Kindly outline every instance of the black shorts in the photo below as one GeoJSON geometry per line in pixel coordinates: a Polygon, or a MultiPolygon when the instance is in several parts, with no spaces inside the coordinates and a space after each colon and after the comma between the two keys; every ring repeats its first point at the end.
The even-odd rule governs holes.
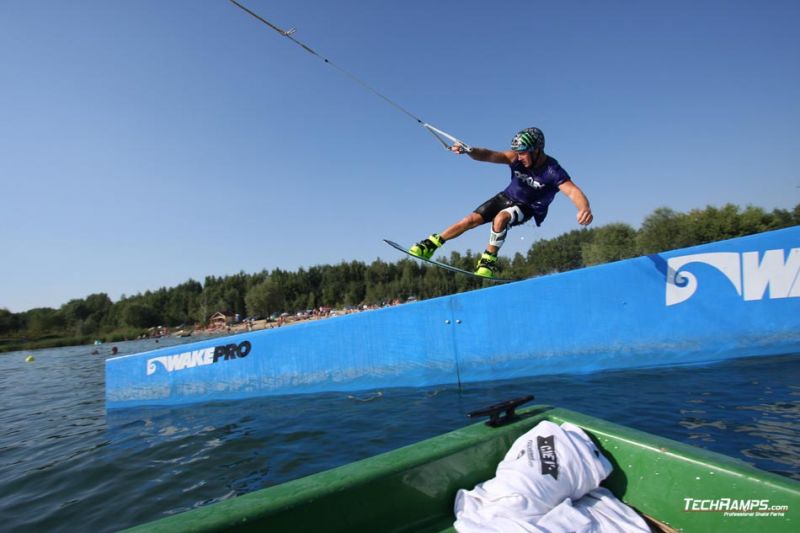
{"type": "MultiPolygon", "coordinates": [[[[502,192],[477,207],[474,211],[482,217],[485,222],[492,221],[498,213],[507,208],[515,206],[522,212],[524,218],[521,220],[514,219],[509,227],[522,224],[534,216],[534,210],[528,205],[519,203],[514,201],[502,192]]],[[[537,220],[537,226],[541,223],[537,220]]]]}

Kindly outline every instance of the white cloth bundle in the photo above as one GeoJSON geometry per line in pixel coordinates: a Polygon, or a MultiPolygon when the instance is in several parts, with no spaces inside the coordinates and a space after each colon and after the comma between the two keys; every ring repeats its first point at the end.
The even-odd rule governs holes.
{"type": "MultiPolygon", "coordinates": [[[[599,487],[600,482],[612,472],[612,466],[582,429],[567,422],[561,426],[545,420],[517,440],[497,467],[496,477],[478,485],[472,490],[459,490],[455,500],[456,530],[462,533],[485,532],[607,531],[598,525],[620,517],[627,517],[629,513],[608,503],[613,494],[603,490],[584,504],[582,498],[599,487]]],[[[617,500],[617,503],[641,520],[633,511],[617,500]]],[[[641,531],[637,529],[617,529],[612,531],[641,531]]]]}
{"type": "Polygon", "coordinates": [[[601,487],[594,490],[573,504],[569,498],[565,500],[540,519],[536,526],[534,531],[546,533],[649,533],[650,529],[642,518],[632,509],[619,500],[607,489],[601,487]]]}

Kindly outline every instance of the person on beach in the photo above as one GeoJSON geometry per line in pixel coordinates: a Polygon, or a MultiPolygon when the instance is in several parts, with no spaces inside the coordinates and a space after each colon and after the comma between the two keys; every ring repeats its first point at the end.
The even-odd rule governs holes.
{"type": "Polygon", "coordinates": [[[522,224],[532,218],[539,227],[547,215],[549,205],[560,190],[573,202],[577,210],[577,222],[584,227],[592,222],[593,216],[587,197],[555,159],[544,153],[545,140],[543,132],[539,128],[531,127],[518,132],[512,139],[510,151],[495,151],[484,148],[472,148],[466,151],[461,144],[456,144],[449,149],[458,154],[467,153],[473,160],[508,165],[511,172],[511,181],[505,190],[486,201],[465,217],[440,233],[435,233],[411,247],[408,251],[412,255],[430,260],[436,250],[447,241],[455,238],[467,231],[491,221],[489,244],[479,259],[474,274],[489,278],[493,277],[497,267],[497,254],[504,242],[509,228],[522,224]]]}

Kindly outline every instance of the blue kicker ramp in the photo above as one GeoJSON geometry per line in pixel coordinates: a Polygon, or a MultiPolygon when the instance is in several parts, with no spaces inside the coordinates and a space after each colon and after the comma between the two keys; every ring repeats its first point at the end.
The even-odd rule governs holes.
{"type": "Polygon", "coordinates": [[[620,368],[715,361],[735,357],[800,352],[800,226],[503,285],[405,305],[275,329],[258,331],[106,360],[106,399],[108,408],[177,404],[258,396],[410,386],[415,387],[620,368]]]}

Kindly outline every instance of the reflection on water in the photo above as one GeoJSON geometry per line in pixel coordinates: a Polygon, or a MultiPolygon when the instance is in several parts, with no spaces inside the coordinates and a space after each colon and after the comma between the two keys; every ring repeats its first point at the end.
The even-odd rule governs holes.
{"type": "MultiPolygon", "coordinates": [[[[0,436],[0,509],[6,529],[72,530],[77,522],[85,529],[111,531],[218,501],[393,449],[468,424],[465,413],[498,401],[533,392],[537,402],[565,407],[739,458],[763,468],[800,480],[800,388],[795,383],[800,371],[800,356],[745,359],[717,365],[637,370],[586,375],[562,375],[493,383],[467,384],[460,390],[451,386],[422,389],[396,389],[222,402],[173,408],[150,408],[104,413],[103,359],[89,354],[94,347],[77,347],[36,352],[36,364],[24,364],[24,353],[0,356],[0,423],[4,429],[0,436]]],[[[138,343],[121,343],[120,354],[133,353],[157,346],[138,343]]]]}
{"type": "Polygon", "coordinates": [[[798,438],[800,434],[800,401],[792,401],[736,407],[743,412],[751,411],[757,413],[752,424],[742,424],[734,428],[734,431],[746,433],[759,442],[739,450],[743,456],[760,465],[770,465],[768,469],[799,479],[798,468],[800,464],[800,442],[798,438]]]}

